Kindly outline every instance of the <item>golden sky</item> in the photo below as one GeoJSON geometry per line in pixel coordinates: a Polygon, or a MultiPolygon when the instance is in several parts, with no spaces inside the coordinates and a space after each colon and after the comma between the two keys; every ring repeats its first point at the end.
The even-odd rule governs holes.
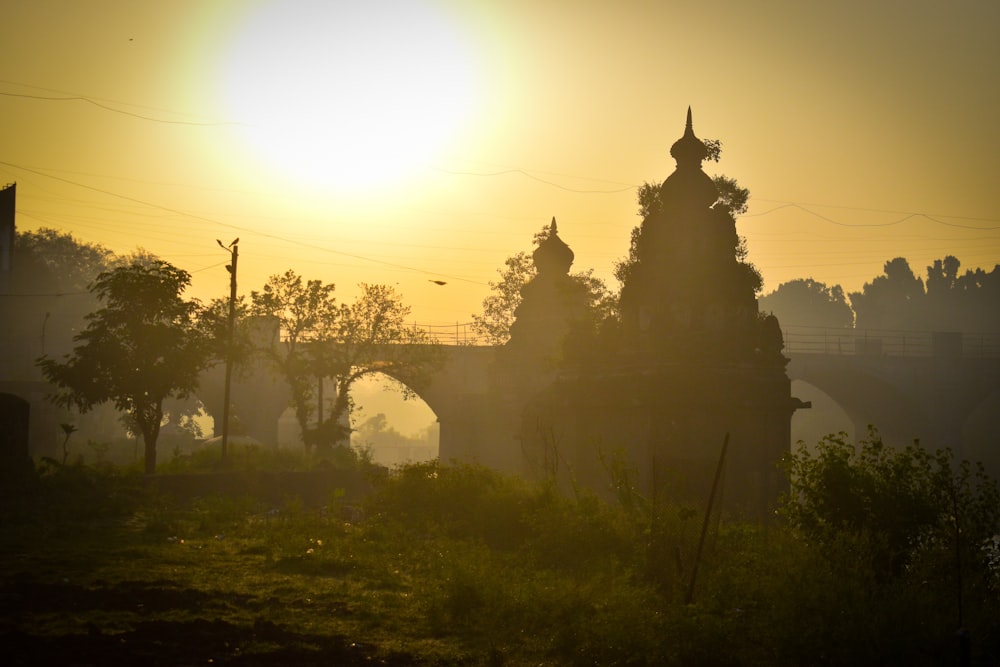
{"type": "Polygon", "coordinates": [[[966,268],[992,268],[1000,259],[1000,38],[1000,4],[994,0],[723,1],[465,0],[175,0],[149,3],[131,0],[6,0],[0,30],[0,182],[18,182],[18,229],[53,227],[124,253],[142,246],[192,273],[197,297],[228,296],[227,256],[215,243],[240,237],[240,293],[260,288],[267,276],[287,269],[337,284],[342,298],[351,299],[359,282],[397,284],[418,323],[453,326],[472,319],[505,257],[531,247],[531,236],[555,215],[561,236],[576,252],[575,270],[592,268],[613,286],[612,265],[625,254],[636,217],[635,188],[644,181],[662,181],[675,167],[668,148],[681,135],[689,104],[698,136],[723,141],[723,159],[705,170],[734,177],[751,191],[750,212],[736,223],[770,291],[783,281],[805,276],[856,291],[892,257],[905,256],[920,276],[932,260],[954,253],[966,268]]]}

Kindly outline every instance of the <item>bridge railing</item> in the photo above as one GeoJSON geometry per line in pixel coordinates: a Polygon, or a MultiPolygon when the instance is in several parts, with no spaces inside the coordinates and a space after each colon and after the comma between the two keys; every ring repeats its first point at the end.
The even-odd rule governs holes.
{"type": "Polygon", "coordinates": [[[788,326],[783,329],[786,354],[864,355],[873,356],[926,357],[942,356],[951,357],[1000,358],[1000,333],[965,334],[958,332],[938,332],[889,330],[831,329],[815,327],[788,326]]]}
{"type": "Polygon", "coordinates": [[[472,322],[461,323],[457,322],[453,324],[413,324],[414,328],[426,331],[433,342],[443,345],[488,345],[486,339],[475,332],[472,326],[472,322]]]}
{"type": "MultiPolygon", "coordinates": [[[[916,357],[944,356],[978,358],[1000,358],[1000,332],[972,334],[968,333],[891,330],[874,330],[793,326],[782,326],[786,354],[862,355],[916,357]]],[[[489,345],[488,341],[474,330],[472,322],[457,322],[453,324],[424,324],[414,323],[412,327],[425,331],[433,342],[443,345],[489,345]]]]}

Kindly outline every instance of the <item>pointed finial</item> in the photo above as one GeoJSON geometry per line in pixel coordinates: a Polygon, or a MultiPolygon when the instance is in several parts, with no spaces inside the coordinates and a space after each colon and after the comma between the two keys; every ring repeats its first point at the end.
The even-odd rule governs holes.
{"type": "Polygon", "coordinates": [[[701,161],[707,157],[708,152],[706,146],[696,136],[693,131],[692,113],[690,105],[687,111],[686,125],[684,134],[671,148],[670,153],[677,161],[678,166],[692,166],[700,168],[701,161]]]}
{"type": "Polygon", "coordinates": [[[553,215],[551,222],[550,228],[550,232],[555,233],[557,232],[557,228],[556,219],[553,215]]]}

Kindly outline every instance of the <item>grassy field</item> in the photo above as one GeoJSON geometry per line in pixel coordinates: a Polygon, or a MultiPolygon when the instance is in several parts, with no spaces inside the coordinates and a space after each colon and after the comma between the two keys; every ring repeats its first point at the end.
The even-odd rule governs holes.
{"type": "MultiPolygon", "coordinates": [[[[564,494],[546,484],[531,484],[476,467],[421,464],[369,480],[374,490],[362,499],[332,487],[323,503],[303,504],[292,488],[280,503],[247,495],[202,494],[180,499],[162,492],[136,472],[117,468],[46,464],[32,477],[5,488],[0,539],[0,625],[6,664],[23,665],[372,665],[719,665],[958,664],[948,583],[914,588],[912,580],[875,581],[859,563],[865,551],[845,538],[840,555],[822,554],[786,527],[715,522],[691,604],[686,603],[701,521],[700,509],[689,507],[627,508],[583,492],[564,494]]],[[[967,601],[966,619],[976,631],[977,664],[987,664],[998,639],[988,633],[997,604],[967,601]]]]}

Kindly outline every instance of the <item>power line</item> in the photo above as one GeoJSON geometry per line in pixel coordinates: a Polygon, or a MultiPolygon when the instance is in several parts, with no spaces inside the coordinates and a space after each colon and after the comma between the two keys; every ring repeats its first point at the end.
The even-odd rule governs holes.
{"type": "Polygon", "coordinates": [[[964,225],[957,223],[952,223],[939,219],[943,217],[984,222],[1000,222],[996,219],[923,213],[925,212],[910,212],[870,208],[802,203],[776,200],[761,199],[757,201],[768,201],[781,204],[763,212],[743,214],[740,218],[759,217],[768,215],[787,208],[794,208],[810,214],[820,219],[835,225],[849,228],[884,227],[895,226],[915,217],[922,217],[934,223],[946,226],[972,230],[989,231],[1000,229],[1000,225],[987,227],[972,225],[964,225]],[[812,210],[808,206],[820,208],[833,208],[845,210],[900,215],[905,216],[889,223],[862,223],[854,224],[841,222],[812,210]]]}
{"type": "Polygon", "coordinates": [[[46,101],[81,101],[108,111],[135,118],[158,123],[177,125],[200,126],[217,126],[240,125],[240,123],[228,121],[216,122],[205,122],[172,120],[147,116],[112,107],[83,96],[67,96],[63,97],[35,95],[14,93],[0,91],[0,96],[46,101]]]}
{"type": "Polygon", "coordinates": [[[40,171],[4,161],[0,161],[0,165],[22,170],[82,188],[103,194],[189,218],[207,222],[238,231],[252,233],[262,237],[281,241],[287,243],[377,264],[383,265],[427,275],[446,277],[450,279],[482,285],[486,283],[448,274],[433,272],[401,264],[381,260],[357,254],[340,251],[302,242],[272,234],[266,233],[191,213],[91,186],[40,171]]]}
{"type": "Polygon", "coordinates": [[[159,123],[176,124],[198,126],[215,126],[244,125],[235,121],[178,121],[154,117],[127,111],[110,105],[109,103],[125,106],[148,109],[178,115],[191,115],[181,112],[107,99],[79,93],[32,85],[8,80],[0,79],[0,83],[35,90],[53,93],[59,95],[35,95],[24,93],[17,93],[0,91],[0,96],[14,97],[47,101],[81,101],[111,112],[159,123]]]}

